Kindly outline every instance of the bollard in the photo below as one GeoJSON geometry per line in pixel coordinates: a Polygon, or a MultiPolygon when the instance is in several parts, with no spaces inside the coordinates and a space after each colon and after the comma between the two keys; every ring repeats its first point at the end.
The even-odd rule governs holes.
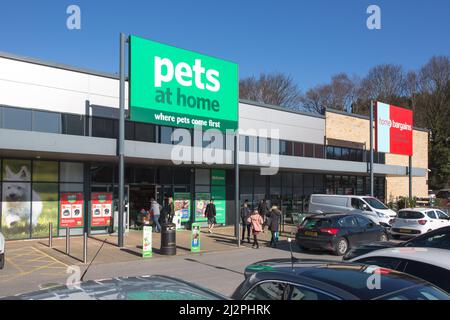
{"type": "Polygon", "coordinates": [[[66,227],[66,254],[69,255],[70,255],[70,228],[68,227],[66,227]]]}
{"type": "Polygon", "coordinates": [[[88,239],[86,231],[83,236],[83,263],[86,264],[87,262],[87,241],[88,239]]]}
{"type": "Polygon", "coordinates": [[[49,247],[52,248],[53,240],[53,235],[52,230],[53,232],[52,222],[49,222],[49,247]]]}

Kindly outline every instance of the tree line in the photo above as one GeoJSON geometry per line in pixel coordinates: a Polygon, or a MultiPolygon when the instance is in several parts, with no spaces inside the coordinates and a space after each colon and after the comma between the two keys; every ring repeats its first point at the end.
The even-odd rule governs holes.
{"type": "Polygon", "coordinates": [[[261,74],[258,78],[253,76],[240,80],[239,92],[240,98],[262,103],[276,105],[296,110],[306,111],[320,114],[324,114],[326,109],[334,109],[368,116],[371,99],[414,110],[414,126],[429,129],[429,184],[431,188],[436,189],[448,187],[450,180],[450,56],[434,56],[425,64],[417,70],[405,71],[401,65],[389,64],[377,65],[370,69],[364,77],[350,76],[346,73],[340,73],[332,76],[329,82],[317,85],[303,93],[294,81],[292,77],[283,73],[261,74]]]}

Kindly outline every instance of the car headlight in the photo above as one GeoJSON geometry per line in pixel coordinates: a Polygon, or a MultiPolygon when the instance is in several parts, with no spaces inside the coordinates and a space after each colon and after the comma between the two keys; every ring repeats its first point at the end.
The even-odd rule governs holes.
{"type": "Polygon", "coordinates": [[[378,217],[382,218],[386,218],[387,216],[385,214],[378,212],[375,213],[379,216],[378,217]]]}

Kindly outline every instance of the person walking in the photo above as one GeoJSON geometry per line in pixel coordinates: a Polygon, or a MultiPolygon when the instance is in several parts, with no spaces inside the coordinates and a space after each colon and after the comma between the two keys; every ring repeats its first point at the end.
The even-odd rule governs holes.
{"type": "Polygon", "coordinates": [[[264,222],[262,217],[258,211],[259,210],[255,209],[247,220],[251,225],[253,236],[254,242],[252,246],[252,248],[260,249],[259,248],[258,238],[257,240],[258,235],[262,230],[262,226],[264,222]]]}
{"type": "Polygon", "coordinates": [[[249,244],[250,242],[250,238],[251,224],[247,221],[250,216],[251,212],[250,208],[248,206],[248,200],[245,200],[243,205],[241,208],[241,213],[240,211],[242,226],[242,242],[244,242],[246,230],[247,232],[247,240],[249,244]]]}
{"type": "Polygon", "coordinates": [[[160,232],[161,230],[161,226],[159,221],[160,219],[160,211],[161,207],[157,201],[153,198],[151,198],[150,201],[150,212],[153,219],[153,222],[155,226],[155,230],[156,232],[160,232]]]}
{"type": "Polygon", "coordinates": [[[272,207],[269,213],[268,219],[266,220],[268,228],[271,232],[271,240],[269,244],[270,247],[272,247],[276,248],[279,237],[279,223],[281,215],[281,211],[279,210],[277,206],[272,206],[272,207]]]}
{"type": "Polygon", "coordinates": [[[205,214],[208,220],[208,229],[209,233],[213,233],[213,229],[215,224],[216,224],[216,209],[213,198],[211,199],[205,210],[205,214]]]}
{"type": "Polygon", "coordinates": [[[264,221],[265,221],[268,216],[270,212],[269,208],[268,208],[266,199],[262,199],[259,204],[257,209],[258,209],[259,214],[263,217],[264,221]]]}
{"type": "Polygon", "coordinates": [[[174,215],[174,209],[173,198],[166,195],[165,195],[163,208],[162,209],[159,221],[161,225],[162,224],[172,223],[172,222],[174,215]]]}

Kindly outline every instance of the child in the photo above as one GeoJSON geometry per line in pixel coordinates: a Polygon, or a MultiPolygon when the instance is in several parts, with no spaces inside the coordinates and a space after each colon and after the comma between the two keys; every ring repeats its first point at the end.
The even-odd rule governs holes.
{"type": "Polygon", "coordinates": [[[259,249],[259,245],[257,237],[258,235],[262,230],[262,226],[264,221],[262,217],[259,213],[257,209],[255,209],[250,216],[247,221],[251,224],[254,241],[252,248],[254,248],[259,249]]]}

